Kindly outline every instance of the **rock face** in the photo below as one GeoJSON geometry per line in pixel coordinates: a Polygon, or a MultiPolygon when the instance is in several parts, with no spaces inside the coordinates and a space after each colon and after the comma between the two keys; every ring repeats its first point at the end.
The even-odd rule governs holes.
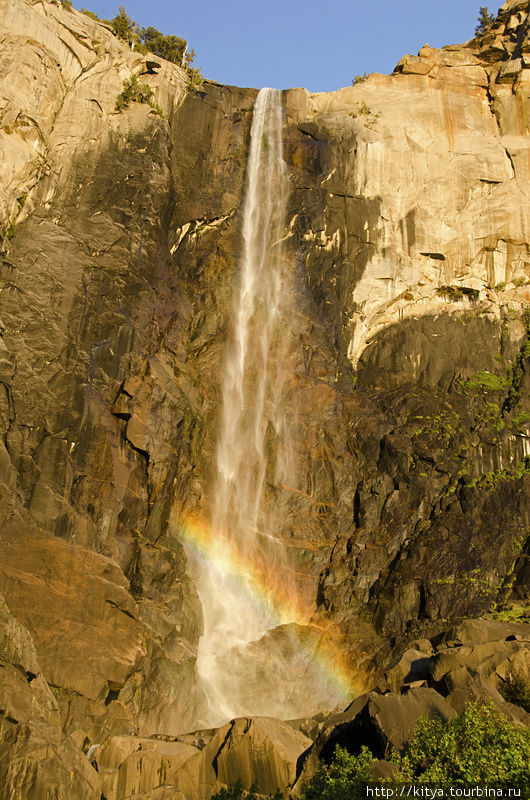
{"type": "Polygon", "coordinates": [[[96,763],[101,776],[104,795],[110,800],[140,796],[157,797],[151,792],[162,784],[175,791],[174,798],[184,797],[188,800],[199,800],[239,781],[247,791],[257,781],[261,791],[270,794],[295,782],[298,757],[311,745],[311,740],[285,723],[271,718],[256,718],[250,719],[239,718],[215,731],[200,731],[176,740],[144,739],[136,737],[112,737],[95,754],[96,763]]]}
{"type": "MultiPolygon", "coordinates": [[[[232,287],[241,240],[240,215],[254,91],[208,83],[192,92],[180,67],[163,61],[154,69],[91,17],[47,0],[0,0],[0,156],[0,281],[0,590],[6,598],[0,613],[4,650],[0,657],[0,778],[14,797],[45,798],[49,786],[67,799],[201,797],[237,775],[262,778],[267,787],[294,780],[293,766],[307,743],[269,722],[236,720],[219,759],[220,732],[184,741],[205,707],[194,664],[203,621],[195,587],[188,573],[181,535],[187,518],[208,515],[219,407],[223,347],[230,325],[232,287]],[[116,98],[132,75],[151,86],[164,117],[142,103],[117,113],[116,98]],[[136,781],[138,762],[164,782],[136,781]]],[[[466,44],[404,57],[391,76],[378,75],[332,94],[286,91],[285,151],[291,179],[287,247],[298,282],[299,302],[293,325],[300,343],[291,379],[305,414],[296,445],[300,486],[270,486],[271,498],[287,510],[280,535],[295,553],[293,579],[314,626],[329,634],[357,675],[358,688],[398,688],[408,675],[443,689],[456,703],[489,689],[516,656],[503,635],[498,657],[465,638],[460,649],[432,657],[424,640],[466,617],[528,618],[530,571],[530,382],[530,247],[528,131],[529,3],[507,2],[490,31],[466,44]]]]}
{"type": "Polygon", "coordinates": [[[392,764],[384,760],[395,750],[402,752],[413,737],[416,723],[420,718],[439,719],[448,723],[468,702],[491,703],[516,725],[530,725],[530,715],[520,706],[506,701],[500,692],[510,675],[530,676],[530,625],[501,623],[482,620],[467,620],[431,638],[418,643],[430,655],[410,648],[389,665],[386,677],[392,691],[383,694],[372,692],[360,696],[343,711],[332,715],[325,720],[312,746],[303,756],[293,793],[297,797],[315,772],[319,761],[331,761],[336,747],[341,746],[357,756],[364,745],[377,760],[374,779],[391,775],[392,764]],[[408,674],[403,674],[403,663],[408,663],[408,674]]]}

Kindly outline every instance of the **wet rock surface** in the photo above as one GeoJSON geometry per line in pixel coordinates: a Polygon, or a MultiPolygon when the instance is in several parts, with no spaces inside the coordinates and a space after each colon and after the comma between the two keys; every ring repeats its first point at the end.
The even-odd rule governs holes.
{"type": "MultiPolygon", "coordinates": [[[[208,517],[219,406],[223,347],[231,325],[231,299],[241,241],[240,214],[254,91],[208,83],[191,93],[180,68],[162,60],[157,74],[146,74],[146,58],[121,44],[104,25],[54,2],[2,0],[1,74],[0,279],[0,592],[0,780],[12,794],[40,800],[51,787],[64,800],[200,799],[236,777],[286,785],[296,778],[296,764],[322,720],[295,725],[269,720],[237,720],[225,730],[186,737],[205,707],[195,668],[203,617],[181,540],[187,519],[208,517]],[[165,117],[138,103],[118,114],[114,106],[125,81],[135,74],[150,85],[165,117]]],[[[460,709],[467,699],[489,697],[516,722],[526,719],[498,693],[509,672],[527,670],[530,476],[529,322],[530,246],[527,98],[528,3],[506,2],[490,32],[465,44],[404,57],[393,76],[374,75],[360,84],[325,95],[286,91],[285,151],[291,178],[288,249],[298,284],[298,310],[289,323],[300,344],[289,380],[304,412],[296,444],[299,485],[269,485],[267,502],[285,510],[281,535],[292,554],[292,581],[318,635],[332,640],[355,674],[357,688],[394,692],[362,701],[344,730],[363,714],[384,721],[386,705],[413,720],[419,706],[460,709]]],[[[333,724],[327,722],[317,742],[332,741],[333,724]]],[[[259,642],[248,659],[260,660],[259,642]]]]}

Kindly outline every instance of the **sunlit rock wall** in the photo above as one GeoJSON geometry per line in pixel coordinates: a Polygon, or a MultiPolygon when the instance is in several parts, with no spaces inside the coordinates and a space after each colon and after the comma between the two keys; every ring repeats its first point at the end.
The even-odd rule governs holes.
{"type": "MultiPolygon", "coordinates": [[[[240,242],[240,214],[254,91],[208,83],[199,91],[188,91],[185,74],[175,65],[130,51],[105,28],[85,15],[43,0],[2,0],[0,48],[0,218],[2,238],[0,312],[0,590],[5,596],[6,647],[0,655],[0,776],[7,785],[37,799],[54,780],[68,800],[101,796],[102,780],[122,800],[115,772],[127,761],[136,770],[138,736],[173,735],[193,727],[204,701],[197,684],[195,657],[202,624],[200,604],[187,571],[180,533],[188,518],[208,517],[219,406],[219,380],[240,242]],[[152,88],[163,119],[145,104],[117,113],[116,97],[133,74],[152,88]],[[95,744],[105,744],[99,778],[83,755],[95,744]],[[62,762],[79,763],[74,777],[61,773],[62,762]]],[[[378,76],[331,94],[311,95],[301,88],[286,92],[285,150],[291,178],[287,248],[298,283],[299,305],[291,324],[301,344],[291,378],[303,411],[298,437],[297,486],[270,486],[269,503],[280,499],[287,511],[280,534],[293,551],[298,593],[317,624],[327,623],[356,670],[359,685],[375,685],[391,644],[461,616],[523,611],[528,602],[529,334],[524,315],[530,298],[528,110],[528,3],[506,3],[492,31],[464,45],[404,57],[393,76],[378,76]]],[[[185,745],[168,747],[179,764],[185,745]]]]}

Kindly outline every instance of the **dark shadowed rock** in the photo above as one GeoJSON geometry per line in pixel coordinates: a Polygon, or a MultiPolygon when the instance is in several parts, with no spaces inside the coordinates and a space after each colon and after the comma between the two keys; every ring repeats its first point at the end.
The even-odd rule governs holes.
{"type": "Polygon", "coordinates": [[[385,675],[391,691],[398,692],[403,684],[407,684],[415,682],[419,680],[423,680],[429,676],[429,666],[430,658],[429,654],[413,649],[408,649],[398,659],[391,662],[385,675]]]}
{"type": "Polygon", "coordinates": [[[400,695],[392,693],[384,695],[369,693],[358,698],[341,713],[332,716],[325,723],[303,763],[303,769],[296,783],[297,791],[301,791],[304,784],[312,777],[320,760],[331,761],[336,747],[340,746],[357,755],[363,746],[367,746],[375,757],[384,760],[393,748],[401,750],[412,737],[416,723],[420,717],[437,718],[447,721],[455,716],[456,712],[446,700],[432,688],[413,688],[400,695]]]}

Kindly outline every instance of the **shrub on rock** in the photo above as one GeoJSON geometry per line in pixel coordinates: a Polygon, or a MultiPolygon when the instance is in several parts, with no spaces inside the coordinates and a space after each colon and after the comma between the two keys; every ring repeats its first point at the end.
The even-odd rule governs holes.
{"type": "MultiPolygon", "coordinates": [[[[472,702],[454,719],[445,722],[439,718],[419,719],[413,737],[402,754],[395,751],[390,758],[397,768],[392,778],[380,781],[414,784],[429,784],[442,787],[481,784],[497,787],[525,787],[530,785],[530,730],[512,724],[494,709],[492,704],[481,706],[472,702]]],[[[321,763],[299,800],[355,800],[366,797],[366,784],[370,781],[375,760],[368,749],[364,745],[357,757],[340,748],[336,748],[334,759],[329,765],[321,763]]]]}

